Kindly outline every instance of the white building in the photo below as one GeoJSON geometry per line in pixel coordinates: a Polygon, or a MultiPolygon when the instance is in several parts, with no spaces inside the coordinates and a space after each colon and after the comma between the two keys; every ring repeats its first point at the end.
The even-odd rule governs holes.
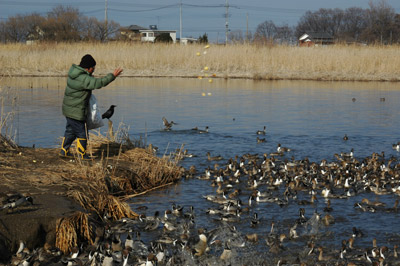
{"type": "Polygon", "coordinates": [[[193,43],[195,43],[199,40],[197,38],[183,37],[185,38],[181,38],[180,41],[181,44],[185,45],[193,43]]]}
{"type": "Polygon", "coordinates": [[[150,29],[146,30],[139,30],[141,37],[141,41],[144,42],[154,42],[157,36],[167,33],[171,38],[174,44],[175,42],[176,44],[176,30],[160,30],[154,29],[156,30],[150,29]]]}

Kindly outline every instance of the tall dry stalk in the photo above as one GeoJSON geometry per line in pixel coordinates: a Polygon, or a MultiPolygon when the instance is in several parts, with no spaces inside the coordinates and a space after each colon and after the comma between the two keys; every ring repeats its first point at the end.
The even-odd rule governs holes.
{"type": "Polygon", "coordinates": [[[15,115],[17,102],[17,98],[16,93],[9,88],[3,88],[0,84],[0,144],[6,145],[10,148],[16,148],[15,140],[15,136],[13,133],[13,123],[15,115]],[[6,112],[5,107],[6,102],[11,103],[9,107],[11,109],[6,112]]]}
{"type": "Polygon", "coordinates": [[[81,212],[77,212],[71,216],[58,219],[56,229],[56,247],[60,249],[64,254],[68,254],[73,247],[77,247],[79,242],[85,241],[89,244],[93,244],[92,236],[93,234],[92,229],[89,223],[89,218],[88,214],[81,212]]]}
{"type": "Polygon", "coordinates": [[[123,76],[136,76],[195,77],[199,76],[206,77],[215,76],[225,78],[278,79],[340,80],[355,81],[396,81],[400,79],[397,69],[400,62],[400,55],[398,51],[398,46],[373,46],[340,45],[313,47],[304,47],[277,45],[264,46],[248,44],[240,44],[224,46],[220,45],[212,45],[206,50],[203,45],[152,44],[121,42],[109,42],[111,43],[40,44],[27,46],[22,44],[0,44],[0,75],[58,75],[65,76],[72,63],[78,63],[83,55],[89,52],[97,59],[96,75],[103,75],[120,66],[124,68],[123,76]],[[204,71],[205,66],[208,70],[204,71]]]}

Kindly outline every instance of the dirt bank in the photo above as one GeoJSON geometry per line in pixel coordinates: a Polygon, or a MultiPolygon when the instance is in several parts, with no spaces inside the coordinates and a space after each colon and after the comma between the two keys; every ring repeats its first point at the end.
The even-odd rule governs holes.
{"type": "MultiPolygon", "coordinates": [[[[62,229],[60,225],[63,217],[69,217],[78,212],[86,213],[92,222],[98,222],[103,212],[108,212],[113,219],[117,219],[123,216],[134,216],[135,214],[121,198],[124,197],[176,181],[180,178],[182,170],[173,163],[157,157],[145,149],[120,144],[113,142],[93,143],[92,148],[97,157],[94,161],[82,162],[75,159],[59,158],[59,149],[41,149],[18,147],[7,141],[0,134],[0,195],[3,206],[6,199],[12,195],[19,194],[32,197],[33,204],[26,202],[22,205],[14,209],[5,209],[0,211],[0,262],[7,263],[18,248],[19,242],[23,241],[30,250],[45,246],[56,247],[66,252],[81,239],[63,235],[56,231],[62,229]],[[144,166],[144,162],[153,169],[152,172],[144,166]],[[154,166],[155,161],[159,166],[157,172],[154,166]],[[108,157],[103,156],[108,153],[108,157]]],[[[90,235],[84,240],[90,243],[94,236],[90,235]]]]}

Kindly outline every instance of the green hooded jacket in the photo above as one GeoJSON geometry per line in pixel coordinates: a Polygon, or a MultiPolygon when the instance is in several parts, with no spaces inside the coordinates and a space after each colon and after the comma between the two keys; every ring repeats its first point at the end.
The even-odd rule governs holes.
{"type": "Polygon", "coordinates": [[[67,85],[65,91],[62,107],[62,111],[64,116],[77,120],[82,121],[86,121],[88,105],[89,99],[93,90],[102,88],[110,83],[115,79],[114,75],[110,73],[105,76],[100,78],[96,78],[92,76],[83,68],[77,65],[73,64],[70,69],[68,73],[67,85]]]}

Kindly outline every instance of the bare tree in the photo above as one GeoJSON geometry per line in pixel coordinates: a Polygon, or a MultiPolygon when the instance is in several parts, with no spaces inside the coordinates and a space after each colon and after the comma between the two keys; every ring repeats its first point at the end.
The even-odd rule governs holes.
{"type": "Polygon", "coordinates": [[[257,26],[256,31],[254,35],[254,41],[259,42],[265,43],[266,42],[273,41],[277,33],[277,28],[275,24],[270,20],[269,21],[265,21],[257,26]]]}
{"type": "Polygon", "coordinates": [[[6,42],[5,31],[5,22],[0,22],[0,41],[1,43],[5,43],[6,42]]]}
{"type": "Polygon", "coordinates": [[[367,10],[361,8],[353,7],[345,10],[342,22],[342,26],[341,31],[337,33],[338,39],[351,42],[356,41],[360,41],[360,36],[367,26],[367,10]]]}
{"type": "Polygon", "coordinates": [[[106,26],[105,21],[100,21],[96,18],[92,17],[90,18],[85,18],[84,22],[83,23],[83,27],[85,34],[83,35],[83,39],[86,40],[106,41],[107,39],[114,38],[117,32],[118,32],[120,28],[120,24],[117,23],[113,21],[108,21],[106,26]]]}
{"type": "Polygon", "coordinates": [[[82,24],[82,16],[78,9],[70,7],[58,6],[54,8],[48,14],[46,29],[46,37],[51,40],[60,41],[76,41],[81,40],[82,24]]]}
{"type": "Polygon", "coordinates": [[[294,37],[293,32],[294,32],[292,28],[287,25],[289,24],[284,24],[286,25],[278,26],[276,28],[276,34],[275,39],[280,42],[279,43],[283,44],[283,43],[287,44],[291,44],[295,38],[294,37]]]}
{"type": "Polygon", "coordinates": [[[243,43],[245,40],[245,36],[244,36],[242,31],[240,30],[234,30],[229,32],[228,37],[229,41],[233,43],[243,43]]]}
{"type": "Polygon", "coordinates": [[[343,22],[344,11],[340,9],[324,9],[322,8],[315,12],[307,11],[301,18],[296,28],[296,35],[297,37],[301,36],[304,32],[325,32],[335,36],[341,31],[343,22]]]}
{"type": "Polygon", "coordinates": [[[367,17],[368,25],[361,35],[368,41],[378,41],[382,44],[386,44],[392,42],[392,35],[395,30],[395,20],[396,14],[393,8],[387,4],[386,0],[379,0],[376,4],[370,0],[369,5],[370,7],[367,13],[367,17]]]}
{"type": "Polygon", "coordinates": [[[0,23],[0,42],[22,42],[28,40],[64,41],[94,40],[103,41],[109,38],[113,38],[120,28],[119,24],[111,20],[106,24],[94,18],[90,18],[82,15],[79,10],[71,7],[58,6],[54,8],[44,17],[36,13],[28,15],[18,15],[10,18],[6,21],[0,23]]]}
{"type": "Polygon", "coordinates": [[[393,42],[399,43],[400,41],[400,14],[396,14],[395,16],[394,23],[393,38],[393,42]]]}
{"type": "Polygon", "coordinates": [[[10,17],[4,24],[3,31],[4,37],[6,41],[17,42],[25,41],[27,37],[28,33],[28,32],[27,28],[24,22],[24,17],[20,15],[15,15],[17,16],[10,17]]]}

